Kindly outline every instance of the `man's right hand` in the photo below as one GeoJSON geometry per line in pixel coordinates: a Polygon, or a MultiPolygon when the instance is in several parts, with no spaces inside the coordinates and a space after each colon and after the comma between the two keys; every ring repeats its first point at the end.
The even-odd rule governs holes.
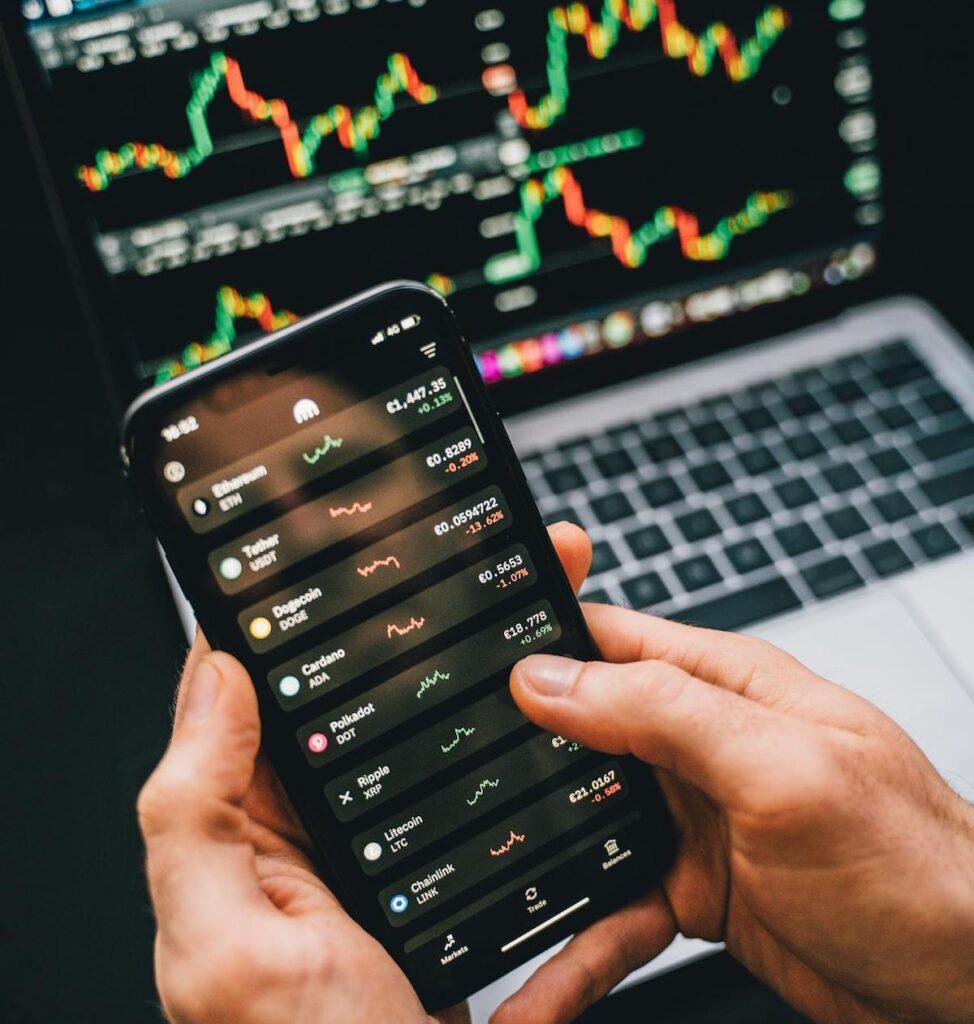
{"type": "MultiPolygon", "coordinates": [[[[683,626],[626,610],[588,604],[585,616],[607,663],[582,663],[546,655],[531,656],[515,668],[510,685],[520,708],[539,725],[605,752],[630,753],[656,766],[681,834],[681,853],[662,890],[581,932],[495,1013],[493,1024],[551,1024],[570,1020],[636,968],[658,954],[677,933],[725,942],[729,951],[803,1013],[824,1024],[891,1021],[955,1024],[974,1021],[974,810],[950,789],[907,735],[880,711],[844,688],[825,681],[776,648],[757,640],[683,626]]],[[[579,532],[564,527],[552,533],[559,550],[585,544],[579,532]]]]}

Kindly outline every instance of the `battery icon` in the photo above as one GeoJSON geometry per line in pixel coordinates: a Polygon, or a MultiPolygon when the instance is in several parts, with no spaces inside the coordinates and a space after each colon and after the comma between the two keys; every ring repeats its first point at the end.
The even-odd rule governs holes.
{"type": "Polygon", "coordinates": [[[413,314],[404,318],[400,321],[400,325],[403,330],[408,330],[414,328],[420,324],[422,318],[417,314],[413,314]]]}

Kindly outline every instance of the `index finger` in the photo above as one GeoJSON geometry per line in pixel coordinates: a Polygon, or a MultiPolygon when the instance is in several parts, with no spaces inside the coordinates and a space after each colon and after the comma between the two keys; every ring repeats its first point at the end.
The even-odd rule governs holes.
{"type": "Polygon", "coordinates": [[[598,604],[584,604],[583,608],[587,622],[605,661],[616,663],[659,661],[675,666],[689,675],[778,711],[799,714],[822,723],[846,728],[862,719],[864,701],[843,687],[821,678],[786,652],[765,641],[744,635],[686,625],[630,609],[598,604]]]}
{"type": "Polygon", "coordinates": [[[606,661],[624,663],[651,660],[665,661],[702,680],[738,691],[742,691],[758,668],[770,667],[771,662],[798,664],[782,651],[755,639],[737,634],[686,625],[634,610],[599,604],[585,604],[583,608],[590,628],[606,661]]]}

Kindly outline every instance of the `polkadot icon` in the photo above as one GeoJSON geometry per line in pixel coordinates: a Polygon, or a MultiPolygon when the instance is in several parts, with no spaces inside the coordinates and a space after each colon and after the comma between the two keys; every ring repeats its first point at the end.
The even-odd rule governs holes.
{"type": "Polygon", "coordinates": [[[308,750],[315,754],[321,754],[327,749],[328,743],[328,739],[326,735],[320,732],[312,733],[308,738],[307,743],[308,750]]]}

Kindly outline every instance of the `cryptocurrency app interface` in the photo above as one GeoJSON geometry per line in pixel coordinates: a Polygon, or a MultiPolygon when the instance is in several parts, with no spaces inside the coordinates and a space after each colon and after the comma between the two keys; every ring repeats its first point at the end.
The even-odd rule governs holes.
{"type": "Polygon", "coordinates": [[[540,535],[540,523],[513,482],[490,412],[471,406],[455,353],[425,316],[406,310],[330,363],[242,375],[237,389],[245,401],[228,401],[219,384],[153,425],[151,472],[191,573],[203,580],[194,602],[207,606],[262,693],[266,734],[272,728],[313,813],[318,814],[351,887],[366,894],[376,928],[398,954],[424,971],[482,970],[492,957],[513,962],[532,943],[543,949],[551,927],[593,906],[607,889],[625,887],[639,844],[646,842],[630,767],[530,725],[512,701],[507,683],[514,662],[533,652],[585,652],[580,621],[540,535]]]}

